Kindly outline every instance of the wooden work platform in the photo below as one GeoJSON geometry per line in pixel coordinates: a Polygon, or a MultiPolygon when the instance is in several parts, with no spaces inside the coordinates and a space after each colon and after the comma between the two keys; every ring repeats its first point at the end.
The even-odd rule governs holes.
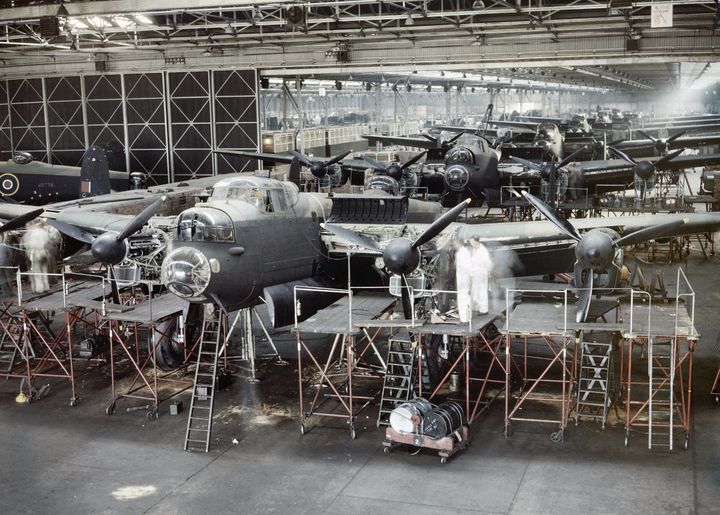
{"type": "Polygon", "coordinates": [[[318,312],[292,329],[293,333],[349,334],[361,334],[360,324],[366,323],[377,318],[388,310],[398,301],[397,297],[379,293],[363,293],[352,295],[352,326],[349,326],[350,300],[349,296],[345,296],[334,303],[318,312]]]}
{"type": "Polygon", "coordinates": [[[400,327],[419,334],[431,334],[466,337],[471,336],[477,336],[480,332],[497,319],[501,315],[498,313],[489,313],[485,314],[473,313],[472,319],[469,323],[456,320],[447,322],[435,323],[426,320],[416,319],[413,325],[411,320],[404,319],[390,320],[373,320],[357,322],[354,325],[361,328],[383,328],[392,327],[396,328],[400,327]]]}
{"type": "Polygon", "coordinates": [[[617,322],[614,313],[610,316],[613,320],[595,322],[575,323],[576,303],[568,303],[566,307],[562,301],[558,302],[546,299],[526,299],[514,307],[500,331],[507,334],[561,335],[579,330],[616,331],[622,332],[625,337],[640,336],[667,337],[678,336],[696,340],[700,337],[692,322],[686,306],[682,301],[676,308],[675,302],[653,304],[651,308],[646,304],[636,303],[632,306],[632,328],[631,324],[631,303],[613,299],[592,299],[590,319],[618,308],[617,322]],[[648,332],[648,318],[650,314],[650,327],[648,332]]]}
{"type": "Polygon", "coordinates": [[[112,307],[119,307],[112,304],[107,305],[107,312],[105,319],[110,320],[148,324],[156,323],[182,312],[186,302],[171,293],[167,293],[157,297],[149,298],[131,306],[122,306],[122,311],[115,311],[112,307]]]}
{"type": "MultiPolygon", "coordinates": [[[[62,289],[62,282],[55,283],[48,292],[40,293],[33,293],[27,285],[23,289],[23,299],[22,308],[29,311],[60,311],[64,309],[73,309],[79,307],[95,307],[100,305],[103,294],[102,284],[90,281],[80,281],[68,283],[68,292],[66,296],[62,289]]],[[[110,295],[109,287],[105,295],[110,295]]]]}

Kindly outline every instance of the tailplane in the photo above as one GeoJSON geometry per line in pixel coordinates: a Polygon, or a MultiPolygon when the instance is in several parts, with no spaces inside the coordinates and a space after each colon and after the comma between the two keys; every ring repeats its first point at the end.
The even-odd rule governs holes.
{"type": "Polygon", "coordinates": [[[86,152],[82,163],[80,175],[80,191],[79,193],[81,198],[92,196],[107,194],[111,192],[110,185],[109,168],[108,163],[104,149],[93,144],[86,152]]]}

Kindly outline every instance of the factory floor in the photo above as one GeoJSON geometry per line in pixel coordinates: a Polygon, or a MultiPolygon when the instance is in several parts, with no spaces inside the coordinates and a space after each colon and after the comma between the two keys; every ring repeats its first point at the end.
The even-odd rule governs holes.
{"type": "MultiPolygon", "coordinates": [[[[145,409],[127,411],[143,401],[121,401],[114,416],[104,414],[111,395],[106,368],[91,369],[78,379],[80,404],[69,408],[69,386],[56,380],[45,398],[27,405],[16,404],[17,381],[0,381],[0,513],[274,513],[413,514],[466,513],[559,514],[602,513],[702,514],[720,513],[720,408],[709,393],[720,358],[720,290],[719,257],[705,262],[695,251],[687,264],[687,274],[697,293],[696,324],[703,336],[695,354],[694,417],[689,450],[682,450],[682,438],[676,439],[676,450],[647,449],[647,436],[634,432],[626,449],[623,424],[617,421],[604,429],[592,421],[571,422],[563,443],[551,442],[549,425],[517,423],[509,439],[503,438],[503,403],[499,399],[473,425],[473,445],[443,465],[436,454],[424,451],[414,455],[401,448],[386,456],[382,451],[383,429],[376,429],[374,408],[357,425],[357,439],[352,441],[340,422],[322,420],[301,437],[297,416],[297,373],[294,340],[287,337],[280,342],[281,352],[291,361],[286,367],[271,365],[258,385],[237,378],[230,389],[218,394],[211,452],[191,453],[181,450],[188,411],[172,417],[164,404],[158,420],[148,422],[145,409]]],[[[672,284],[675,267],[667,267],[665,277],[672,284]]],[[[188,407],[189,392],[180,396],[188,407]]]]}

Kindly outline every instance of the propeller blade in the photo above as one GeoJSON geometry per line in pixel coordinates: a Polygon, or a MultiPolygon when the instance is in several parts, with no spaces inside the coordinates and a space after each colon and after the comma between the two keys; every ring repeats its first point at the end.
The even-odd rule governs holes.
{"type": "Polygon", "coordinates": [[[294,149],[289,152],[298,159],[303,165],[308,166],[312,166],[312,162],[305,156],[297,150],[294,149]]]}
{"type": "Polygon", "coordinates": [[[450,145],[454,143],[462,136],[464,135],[464,132],[460,132],[454,136],[450,139],[445,142],[448,145],[450,145]]]}
{"type": "Polygon", "coordinates": [[[157,211],[160,207],[163,199],[159,198],[148,206],[132,220],[128,223],[116,239],[121,242],[129,236],[140,230],[157,211]]]}
{"type": "Polygon", "coordinates": [[[13,218],[0,227],[0,233],[3,233],[12,230],[21,228],[28,222],[33,220],[45,211],[44,207],[23,214],[13,218]]]}
{"type": "Polygon", "coordinates": [[[426,154],[427,154],[427,150],[418,154],[401,165],[401,170],[405,170],[410,166],[414,164],[418,161],[426,154]]]}
{"type": "Polygon", "coordinates": [[[586,272],[588,272],[586,281],[582,282],[578,286],[578,279],[582,277],[582,270],[579,274],[576,270],[575,278],[576,276],[576,288],[581,288],[578,292],[578,301],[576,313],[576,323],[580,323],[585,322],[589,311],[592,295],[594,271],[591,269],[586,272]]]}
{"type": "Polygon", "coordinates": [[[688,132],[685,130],[674,135],[669,137],[666,139],[666,143],[669,143],[673,141],[686,134],[688,132]]]}
{"type": "Polygon", "coordinates": [[[530,161],[516,156],[510,156],[511,159],[516,162],[523,165],[523,166],[534,169],[538,171],[542,171],[542,168],[541,164],[530,161]]]}
{"type": "Polygon", "coordinates": [[[362,155],[362,159],[369,163],[371,167],[372,168],[379,171],[385,172],[388,170],[387,169],[386,165],[368,156],[362,155]]]}
{"type": "Polygon", "coordinates": [[[91,244],[95,240],[95,236],[76,226],[56,220],[49,220],[48,223],[63,234],[81,242],[87,244],[91,244]]]}
{"type": "Polygon", "coordinates": [[[412,248],[417,248],[436,236],[458,217],[463,210],[465,210],[471,201],[472,200],[468,198],[445,213],[431,224],[411,245],[412,248]]]}
{"type": "Polygon", "coordinates": [[[646,138],[650,140],[654,143],[656,143],[658,140],[652,136],[643,131],[638,129],[637,132],[639,133],[646,138]]]}
{"type": "Polygon", "coordinates": [[[337,163],[343,159],[348,155],[352,152],[351,151],[347,151],[347,152],[338,155],[332,158],[325,162],[325,166],[330,166],[337,163]]]}
{"type": "Polygon", "coordinates": [[[689,221],[686,217],[683,219],[652,226],[633,232],[622,237],[615,242],[615,246],[627,246],[641,243],[658,238],[671,236],[680,233],[682,228],[687,225],[689,221]]]}
{"type": "Polygon", "coordinates": [[[401,276],[402,281],[401,294],[403,313],[406,320],[411,320],[413,317],[413,304],[410,296],[409,285],[406,277],[404,273],[401,276]]]}
{"type": "Polygon", "coordinates": [[[587,146],[583,146],[578,149],[565,158],[556,165],[556,169],[562,168],[574,160],[575,157],[587,149],[587,146]]]}
{"type": "Polygon", "coordinates": [[[684,147],[662,157],[657,161],[654,164],[655,168],[661,167],[663,165],[667,163],[685,151],[684,147]]]}
{"type": "Polygon", "coordinates": [[[425,133],[421,133],[420,136],[434,143],[437,143],[438,139],[437,138],[425,133]]]}
{"type": "Polygon", "coordinates": [[[617,157],[635,166],[637,166],[638,163],[633,159],[629,156],[623,152],[613,147],[608,146],[607,149],[613,154],[617,157]]]}
{"type": "Polygon", "coordinates": [[[566,234],[577,241],[581,241],[581,237],[570,222],[564,218],[560,217],[553,208],[538,198],[526,191],[522,191],[523,196],[539,211],[550,221],[566,234]]]}
{"type": "Polygon", "coordinates": [[[330,223],[326,223],[321,226],[326,230],[342,239],[346,244],[367,250],[376,253],[382,254],[383,251],[378,242],[373,239],[358,232],[330,223]]]}
{"type": "Polygon", "coordinates": [[[621,143],[625,142],[625,139],[621,139],[606,143],[606,147],[610,147],[621,144],[621,143]]]}
{"type": "Polygon", "coordinates": [[[288,180],[293,183],[299,187],[301,182],[301,165],[299,160],[294,156],[290,164],[289,171],[288,180]]]}

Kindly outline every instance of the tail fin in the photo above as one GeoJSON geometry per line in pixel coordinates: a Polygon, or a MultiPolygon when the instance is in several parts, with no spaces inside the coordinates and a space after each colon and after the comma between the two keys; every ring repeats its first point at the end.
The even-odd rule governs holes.
{"type": "Polygon", "coordinates": [[[80,189],[79,193],[81,198],[92,196],[101,195],[110,193],[110,185],[109,168],[104,148],[94,145],[86,151],[82,164],[80,174],[80,189]]]}

